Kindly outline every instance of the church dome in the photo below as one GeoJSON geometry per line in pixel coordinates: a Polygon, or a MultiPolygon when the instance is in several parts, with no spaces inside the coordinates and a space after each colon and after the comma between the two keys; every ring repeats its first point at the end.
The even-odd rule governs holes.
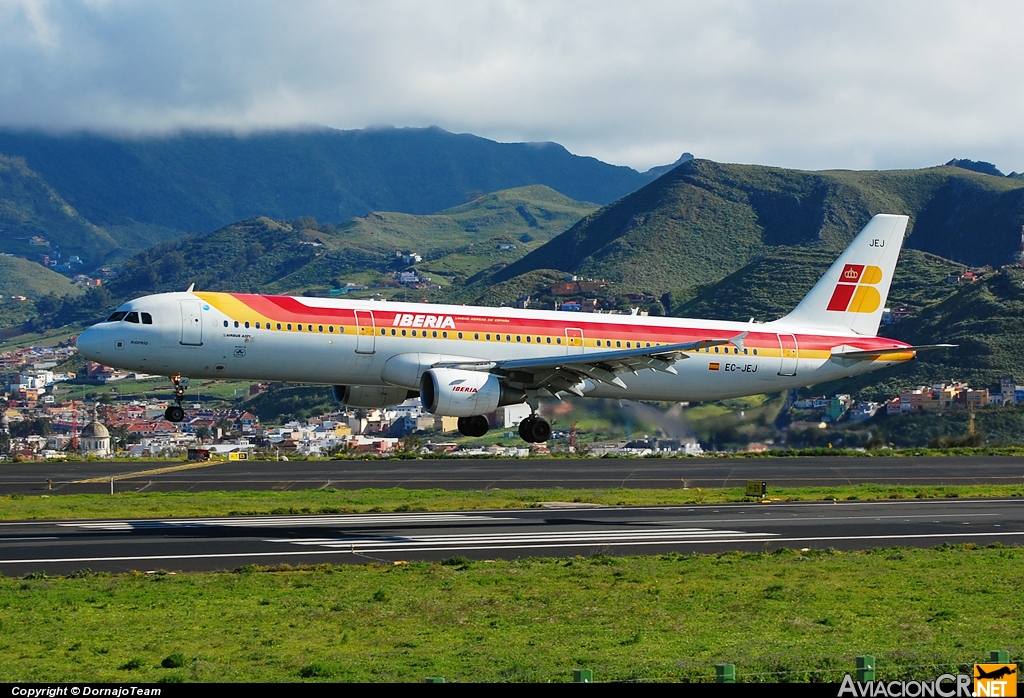
{"type": "Polygon", "coordinates": [[[96,422],[91,422],[83,428],[80,436],[84,438],[109,438],[110,436],[109,432],[103,424],[96,422]]]}

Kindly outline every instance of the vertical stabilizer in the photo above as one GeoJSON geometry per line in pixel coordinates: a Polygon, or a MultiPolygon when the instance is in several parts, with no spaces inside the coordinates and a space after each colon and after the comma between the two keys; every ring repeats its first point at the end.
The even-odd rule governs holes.
{"type": "Polygon", "coordinates": [[[879,214],[874,216],[825,274],[791,313],[777,322],[783,325],[872,336],[876,335],[909,218],[902,215],[879,214]]]}

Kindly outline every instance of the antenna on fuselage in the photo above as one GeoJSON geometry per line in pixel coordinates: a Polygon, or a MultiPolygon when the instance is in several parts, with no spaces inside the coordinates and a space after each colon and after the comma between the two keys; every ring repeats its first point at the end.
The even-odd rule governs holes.
{"type": "Polygon", "coordinates": [[[195,284],[193,281],[186,290],[186,292],[190,293],[193,292],[195,285],[195,284]]]}

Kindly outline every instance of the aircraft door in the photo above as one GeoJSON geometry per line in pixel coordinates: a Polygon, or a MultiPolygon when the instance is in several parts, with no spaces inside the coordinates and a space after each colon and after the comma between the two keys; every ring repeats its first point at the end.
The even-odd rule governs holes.
{"type": "Polygon", "coordinates": [[[786,334],[780,334],[778,337],[780,342],[781,356],[779,375],[784,376],[796,376],[798,367],[798,346],[794,335],[786,334]]]}
{"type": "Polygon", "coordinates": [[[582,354],[583,352],[583,331],[579,328],[566,328],[565,332],[567,345],[567,355],[582,354]]]}
{"type": "Polygon", "coordinates": [[[185,300],[187,301],[179,301],[180,305],[182,328],[182,332],[180,344],[192,346],[199,346],[203,345],[202,336],[201,307],[200,301],[185,300]]]}
{"type": "Polygon", "coordinates": [[[355,310],[355,320],[357,328],[356,347],[355,352],[361,354],[373,354],[375,351],[375,325],[372,311],[360,310],[355,310]]]}

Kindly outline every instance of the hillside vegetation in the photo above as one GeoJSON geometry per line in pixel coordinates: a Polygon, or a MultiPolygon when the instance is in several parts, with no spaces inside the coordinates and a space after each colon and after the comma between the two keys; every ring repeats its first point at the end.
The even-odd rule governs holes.
{"type": "Polygon", "coordinates": [[[694,159],[678,167],[656,181],[589,216],[551,242],[512,265],[478,280],[476,297],[494,292],[493,285],[508,282],[523,274],[545,270],[604,278],[619,285],[622,290],[673,294],[674,310],[701,290],[780,248],[804,248],[834,257],[875,213],[900,213],[912,217],[905,246],[965,264],[1006,264],[1019,252],[1020,231],[1024,218],[1024,181],[945,166],[911,171],[851,172],[806,172],[748,165],[728,165],[694,159]]]}
{"type": "Polygon", "coordinates": [[[162,229],[168,238],[173,232],[205,233],[256,215],[285,220],[308,216],[334,224],[375,211],[397,211],[424,215],[453,207],[481,194],[540,183],[578,200],[608,203],[638,188],[658,176],[574,155],[556,143],[499,143],[468,134],[453,134],[438,128],[385,128],[348,131],[320,128],[301,131],[269,131],[242,136],[228,133],[183,133],[171,136],[131,138],[82,133],[63,135],[0,129],[0,153],[21,157],[86,218],[104,228],[124,227],[156,234],[162,229]]]}
{"type": "Polygon", "coordinates": [[[951,343],[958,345],[956,349],[924,352],[910,365],[888,369],[847,381],[841,386],[824,386],[824,390],[842,387],[843,392],[859,392],[868,397],[890,396],[899,388],[960,380],[981,387],[997,385],[1003,375],[1013,375],[1019,382],[1024,375],[1024,350],[1019,339],[1024,335],[1024,268],[1007,267],[973,284],[963,286],[944,300],[926,308],[919,315],[887,328],[886,335],[915,344],[951,343]]]}
{"type": "Polygon", "coordinates": [[[95,264],[104,261],[111,251],[121,246],[112,236],[91,223],[70,205],[36,172],[30,169],[22,159],[0,156],[0,252],[28,257],[35,260],[42,254],[54,255],[59,252],[66,259],[73,254],[83,257],[95,264]]]}
{"type": "Polygon", "coordinates": [[[422,255],[424,261],[417,266],[422,274],[436,274],[445,285],[496,264],[507,264],[559,234],[584,215],[594,210],[597,205],[576,202],[542,185],[496,192],[434,215],[419,216],[389,212],[368,214],[337,227],[304,217],[288,222],[259,217],[236,223],[205,236],[193,236],[176,243],[168,242],[138,254],[126,262],[121,277],[110,285],[116,297],[183,289],[194,282],[199,289],[283,293],[321,292],[343,283],[370,282],[390,277],[393,271],[409,268],[395,252],[410,251],[422,255]],[[498,249],[503,244],[515,249],[498,249]]]}

